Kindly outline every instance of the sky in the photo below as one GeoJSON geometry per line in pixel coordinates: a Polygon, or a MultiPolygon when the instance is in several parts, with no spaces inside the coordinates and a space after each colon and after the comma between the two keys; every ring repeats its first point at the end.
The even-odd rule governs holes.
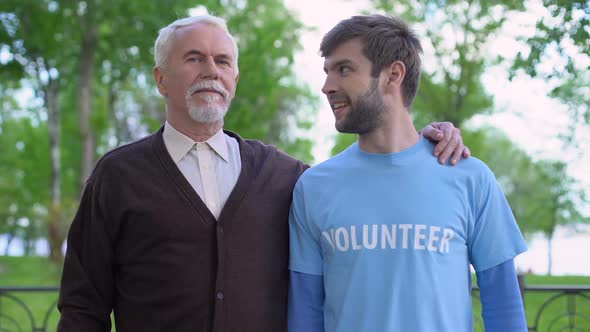
{"type": "MultiPolygon", "coordinates": [[[[483,75],[482,79],[488,91],[494,98],[494,102],[499,112],[488,116],[476,116],[467,125],[476,127],[486,124],[497,127],[536,160],[543,159],[561,160],[567,162],[569,174],[579,181],[579,187],[585,189],[590,198],[590,127],[583,127],[578,130],[576,138],[579,148],[568,147],[558,136],[568,133],[569,118],[566,107],[547,97],[550,89],[546,82],[518,76],[514,81],[509,81],[506,66],[497,66],[490,69],[483,75]]],[[[367,1],[327,0],[285,0],[286,5],[294,12],[305,25],[315,29],[305,32],[300,39],[304,50],[295,56],[295,70],[299,78],[309,84],[312,90],[320,94],[321,102],[316,125],[308,135],[316,141],[314,149],[315,162],[320,162],[328,158],[333,144],[333,137],[336,133],[332,112],[321,90],[325,76],[322,70],[324,60],[317,54],[322,36],[341,20],[371,8],[367,1]]],[[[579,264],[580,247],[589,247],[590,239],[590,227],[583,227],[579,233],[574,235],[571,228],[566,227],[557,229],[553,245],[554,251],[554,273],[559,274],[581,274],[590,275],[590,264],[579,264]]],[[[515,33],[534,33],[534,24],[540,15],[546,15],[542,6],[535,0],[527,12],[513,17],[508,21],[508,25],[489,46],[490,56],[499,54],[509,59],[514,57],[522,47],[515,39],[515,33]]],[[[529,239],[529,251],[517,258],[517,265],[521,270],[545,273],[547,266],[547,242],[542,236],[536,236],[529,239]]],[[[424,64],[427,65],[429,57],[433,56],[432,51],[425,47],[424,64]]],[[[590,205],[582,209],[590,216],[590,205]]]]}

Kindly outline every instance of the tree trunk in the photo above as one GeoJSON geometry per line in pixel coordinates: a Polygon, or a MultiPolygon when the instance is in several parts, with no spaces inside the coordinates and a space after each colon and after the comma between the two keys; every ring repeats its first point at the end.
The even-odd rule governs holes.
{"type": "Polygon", "coordinates": [[[547,235],[548,245],[548,266],[547,275],[552,275],[552,247],[553,233],[547,235]]]}
{"type": "Polygon", "coordinates": [[[8,232],[10,233],[6,234],[7,238],[6,239],[6,246],[4,251],[4,255],[7,256],[9,255],[9,252],[10,246],[12,242],[15,237],[13,233],[12,232],[8,232]]]}
{"type": "Polygon", "coordinates": [[[47,108],[50,149],[51,171],[51,201],[47,229],[48,233],[49,255],[50,260],[56,263],[61,262],[63,257],[61,247],[64,240],[62,204],[61,193],[61,150],[61,120],[58,102],[59,82],[51,79],[45,91],[45,104],[47,108]]]}
{"type": "MultiPolygon", "coordinates": [[[[83,30],[81,45],[81,63],[80,74],[79,97],[79,110],[80,132],[82,144],[81,177],[81,192],[93,168],[95,151],[95,140],[91,125],[92,103],[92,97],[97,41],[97,29],[92,23],[91,17],[81,18],[86,20],[87,28],[83,30]]],[[[90,8],[87,12],[91,13],[90,8]]]]}

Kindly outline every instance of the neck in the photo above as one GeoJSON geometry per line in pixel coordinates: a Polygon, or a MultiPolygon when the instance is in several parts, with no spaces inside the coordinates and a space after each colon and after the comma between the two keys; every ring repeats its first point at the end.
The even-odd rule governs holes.
{"type": "Polygon", "coordinates": [[[383,125],[368,133],[359,135],[359,145],[362,150],[371,153],[396,153],[407,149],[418,143],[420,137],[414,126],[413,122],[408,112],[405,108],[398,111],[387,112],[384,116],[383,125]]]}
{"type": "Polygon", "coordinates": [[[176,130],[192,139],[193,141],[198,142],[204,142],[218,132],[223,126],[224,122],[221,120],[216,122],[208,123],[197,122],[195,121],[187,115],[187,116],[180,119],[172,115],[172,112],[168,112],[166,119],[176,130]]]}

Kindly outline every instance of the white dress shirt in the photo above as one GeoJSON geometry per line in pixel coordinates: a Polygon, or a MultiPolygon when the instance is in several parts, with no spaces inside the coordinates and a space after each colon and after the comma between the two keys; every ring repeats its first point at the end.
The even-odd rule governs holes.
{"type": "Polygon", "coordinates": [[[238,141],[224,133],[222,128],[205,142],[196,142],[178,131],[167,122],[164,127],[163,140],[171,158],[217,220],[222,209],[234,187],[241,171],[241,161],[238,141]]]}

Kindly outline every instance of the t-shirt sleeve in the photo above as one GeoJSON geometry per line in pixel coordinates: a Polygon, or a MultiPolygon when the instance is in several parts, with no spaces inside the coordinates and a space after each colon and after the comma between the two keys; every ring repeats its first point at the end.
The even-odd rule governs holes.
{"type": "Polygon", "coordinates": [[[290,282],[288,302],[288,332],[324,332],[324,310],[323,306],[325,297],[323,276],[302,273],[291,271],[290,276],[290,282]]]}
{"type": "Polygon", "coordinates": [[[310,227],[311,221],[307,214],[306,199],[303,189],[303,185],[300,178],[294,189],[292,205],[290,211],[289,223],[290,241],[290,261],[289,266],[292,271],[318,275],[323,275],[323,260],[320,242],[319,231],[315,231],[318,227],[310,227]]]}
{"type": "Polygon", "coordinates": [[[504,262],[527,250],[526,245],[506,198],[491,170],[487,166],[474,186],[475,191],[473,204],[474,222],[472,233],[469,239],[468,245],[470,261],[476,271],[482,271],[488,269],[504,262]]]}

